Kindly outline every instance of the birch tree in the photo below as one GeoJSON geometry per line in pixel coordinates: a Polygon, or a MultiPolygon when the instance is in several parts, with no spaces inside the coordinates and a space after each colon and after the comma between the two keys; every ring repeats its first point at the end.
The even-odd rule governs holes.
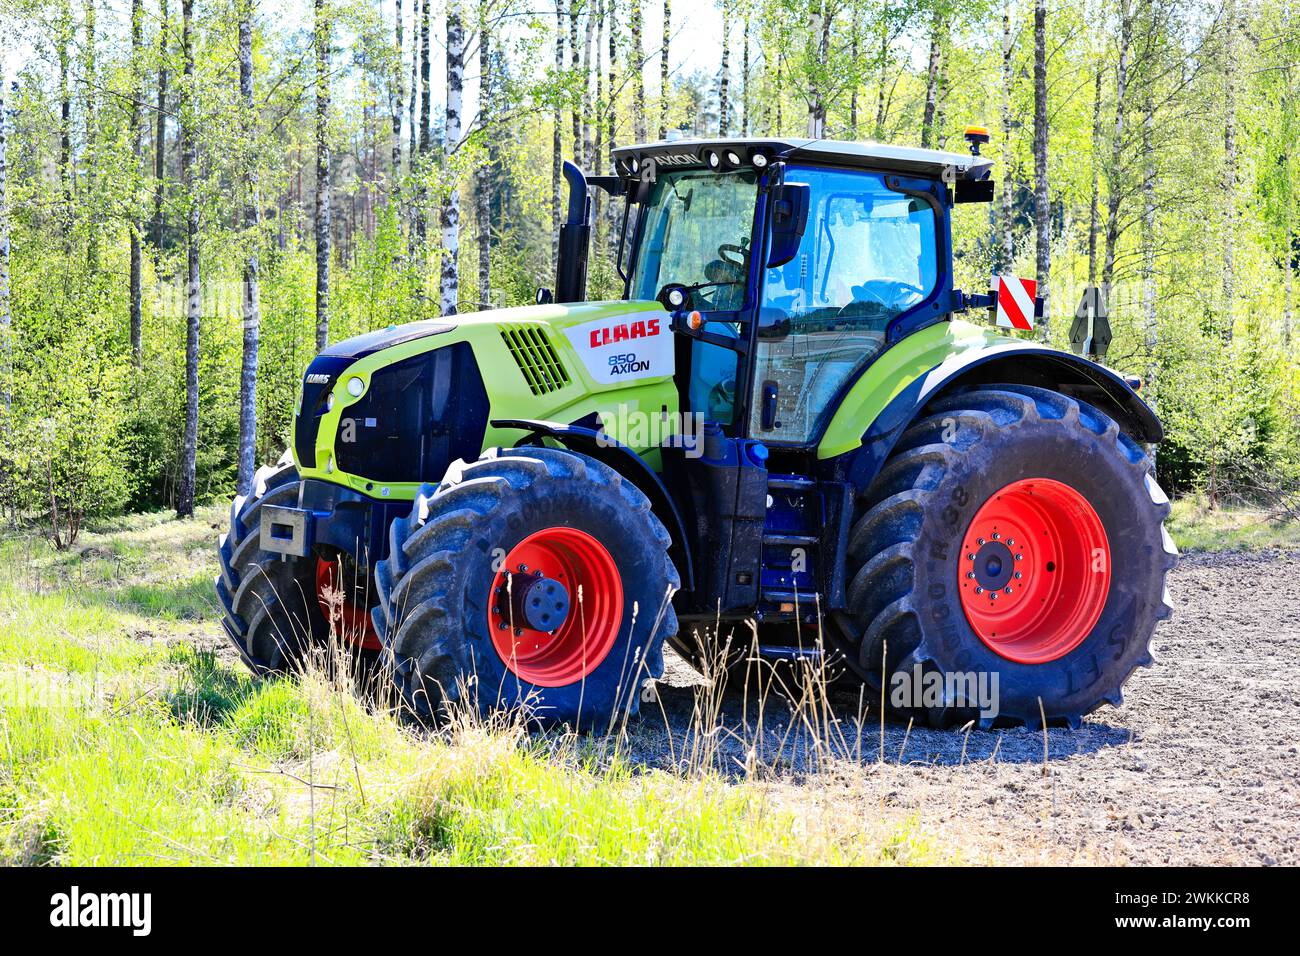
{"type": "Polygon", "coordinates": [[[238,26],[239,88],[241,111],[241,143],[243,147],[244,193],[243,224],[246,236],[247,251],[244,263],[242,304],[243,334],[240,386],[240,409],[237,489],[239,494],[249,495],[256,466],[257,406],[256,401],[261,319],[259,277],[260,209],[257,153],[252,45],[254,0],[237,0],[238,26]]]}
{"type": "Polygon", "coordinates": [[[1034,17],[1034,135],[1033,148],[1035,168],[1036,279],[1038,292],[1043,300],[1043,313],[1040,326],[1040,335],[1045,342],[1049,339],[1050,314],[1051,220],[1048,163],[1049,135],[1046,30],[1046,0],[1035,0],[1034,17]]]}
{"type": "Polygon", "coordinates": [[[318,352],[325,348],[329,337],[330,279],[332,226],[331,157],[329,136],[331,23],[325,0],[314,0],[315,99],[315,148],[316,152],[315,179],[315,238],[316,278],[315,301],[316,327],[316,348],[318,352]]]}
{"type": "Polygon", "coordinates": [[[176,505],[178,517],[191,517],[194,511],[196,484],[196,463],[199,409],[199,356],[201,307],[200,284],[200,198],[196,180],[197,146],[197,91],[193,31],[193,0],[182,0],[182,43],[183,77],[180,94],[181,150],[181,182],[186,204],[186,247],[187,251],[186,298],[185,416],[180,479],[176,505]]]}
{"type": "Polygon", "coordinates": [[[130,44],[129,76],[130,84],[128,121],[131,144],[131,167],[128,185],[131,205],[128,225],[129,241],[129,340],[134,365],[138,370],[143,364],[142,276],[142,255],[141,234],[143,225],[137,212],[138,186],[137,178],[144,161],[144,130],[141,104],[144,96],[142,54],[143,0],[131,0],[130,17],[130,44]]]}
{"type": "Polygon", "coordinates": [[[671,100],[669,83],[670,77],[670,52],[672,13],[671,6],[671,0],[663,0],[662,47],[660,53],[660,111],[659,138],[662,140],[667,138],[669,106],[671,100]]]}
{"type": "Polygon", "coordinates": [[[163,242],[166,171],[166,150],[168,106],[169,60],[169,25],[168,0],[159,0],[158,76],[157,83],[157,104],[155,113],[154,156],[154,211],[152,223],[152,241],[156,249],[161,249],[163,242]]]}
{"type": "MultiPolygon", "coordinates": [[[[462,135],[462,115],[464,72],[465,34],[460,4],[460,0],[450,0],[446,16],[446,97],[444,155],[448,162],[460,146],[462,135]]],[[[443,315],[456,315],[459,295],[458,255],[459,251],[459,192],[453,180],[442,207],[441,226],[442,250],[440,285],[440,307],[443,315]]]]}
{"type": "Polygon", "coordinates": [[[637,143],[647,142],[648,134],[644,98],[644,65],[642,0],[630,0],[630,49],[628,59],[633,120],[633,134],[637,143]]]}

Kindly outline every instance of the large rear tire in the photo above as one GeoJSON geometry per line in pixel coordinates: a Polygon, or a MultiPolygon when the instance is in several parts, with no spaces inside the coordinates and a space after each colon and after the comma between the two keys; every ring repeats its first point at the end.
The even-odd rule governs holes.
{"type": "Polygon", "coordinates": [[[670,598],[681,582],[666,552],[672,541],[644,495],[610,467],[585,456],[548,448],[492,449],[476,462],[455,461],[440,484],[423,487],[409,515],[391,524],[389,557],[375,566],[379,603],[373,614],[375,629],[391,661],[405,705],[421,721],[437,720],[453,710],[458,700],[482,713],[519,705],[536,721],[602,730],[638,710],[642,685],[663,675],[663,641],[678,628],[670,598]]]}
{"type": "Polygon", "coordinates": [[[1178,553],[1162,522],[1170,508],[1142,448],[1096,408],[1056,392],[1024,386],[998,384],[943,398],[906,432],[865,496],[848,544],[849,610],[837,616],[833,632],[850,668],[876,692],[888,681],[890,703],[942,725],[972,719],[989,726],[995,718],[954,689],[974,686],[956,676],[985,675],[989,688],[996,678],[998,717],[1037,728],[1043,719],[1074,725],[1104,703],[1121,704],[1123,684],[1137,667],[1153,663],[1149,643],[1156,624],[1172,612],[1164,580],[1178,553]],[[902,708],[892,692],[901,687],[911,705],[917,703],[917,677],[942,690],[936,702],[902,708]]]}

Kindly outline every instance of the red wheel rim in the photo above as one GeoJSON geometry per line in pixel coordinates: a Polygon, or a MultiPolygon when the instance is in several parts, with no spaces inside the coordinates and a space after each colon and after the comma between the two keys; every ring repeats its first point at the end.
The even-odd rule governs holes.
{"type": "Polygon", "coordinates": [[[369,610],[365,605],[356,602],[356,590],[351,581],[339,586],[340,560],[331,560],[318,556],[315,571],[316,598],[322,613],[333,628],[348,644],[368,650],[379,650],[382,646],[374,629],[369,610]]]}
{"type": "Polygon", "coordinates": [[[1094,508],[1077,490],[1057,480],[1034,478],[1012,482],[995,493],[978,510],[964,536],[958,570],[961,601],[968,622],[984,644],[1004,658],[1024,665],[1047,663],[1069,654],[1086,638],[1099,619],[1108,596],[1111,578],[1111,555],[1105,530],[1094,508]]]}
{"type": "Polygon", "coordinates": [[[575,528],[553,527],[530,534],[511,549],[493,580],[488,602],[488,624],[495,649],[506,666],[521,679],[538,686],[557,687],[575,683],[592,673],[606,658],[616,641],[621,627],[624,603],[623,588],[616,564],[606,548],[592,536],[575,528]],[[525,574],[559,582],[568,592],[569,610],[562,624],[553,631],[537,630],[525,625],[511,609],[510,599],[513,587],[525,574]]]}

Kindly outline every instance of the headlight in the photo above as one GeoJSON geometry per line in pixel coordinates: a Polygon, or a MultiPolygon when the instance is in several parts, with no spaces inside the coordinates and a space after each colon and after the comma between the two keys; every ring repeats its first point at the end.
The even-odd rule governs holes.
{"type": "Polygon", "coordinates": [[[346,387],[349,394],[354,397],[360,397],[365,390],[365,384],[363,380],[358,377],[353,377],[349,379],[346,387]]]}

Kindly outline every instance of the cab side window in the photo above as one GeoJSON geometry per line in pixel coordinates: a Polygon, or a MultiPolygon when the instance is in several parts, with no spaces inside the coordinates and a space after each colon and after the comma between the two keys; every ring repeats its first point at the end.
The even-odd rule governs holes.
{"type": "Polygon", "coordinates": [[[756,354],[757,368],[751,426],[753,436],[774,441],[805,442],[812,438],[836,393],[855,371],[883,348],[888,324],[926,299],[938,281],[936,212],[926,201],[887,188],[882,174],[847,170],[789,169],[786,179],[810,184],[812,201],[800,248],[788,263],[765,273],[760,324],[789,330],[780,338],[761,337],[756,354]],[[775,385],[777,397],[774,427],[763,429],[761,393],[775,385]]]}

